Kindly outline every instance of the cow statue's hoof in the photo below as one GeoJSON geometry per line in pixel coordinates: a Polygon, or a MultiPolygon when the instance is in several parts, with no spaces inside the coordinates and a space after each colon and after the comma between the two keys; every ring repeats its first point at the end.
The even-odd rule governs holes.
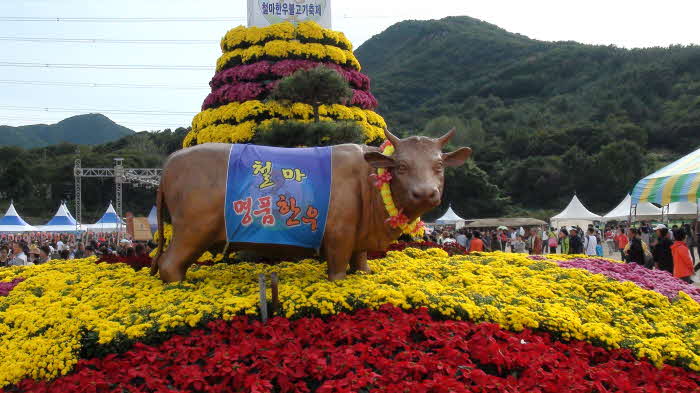
{"type": "Polygon", "coordinates": [[[329,281],[333,281],[342,280],[346,278],[347,276],[346,272],[337,272],[335,273],[329,273],[328,276],[329,281]]]}

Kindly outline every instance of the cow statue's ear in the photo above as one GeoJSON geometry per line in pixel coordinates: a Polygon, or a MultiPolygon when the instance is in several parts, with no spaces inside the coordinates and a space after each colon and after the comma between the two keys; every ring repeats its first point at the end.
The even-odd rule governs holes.
{"type": "Polygon", "coordinates": [[[381,153],[377,152],[365,152],[364,155],[364,159],[374,168],[381,168],[394,167],[396,164],[394,159],[381,153]]]}
{"type": "Polygon", "coordinates": [[[471,155],[472,149],[467,147],[463,147],[453,152],[447,153],[443,153],[442,156],[445,165],[451,167],[455,167],[463,165],[466,161],[471,155]]]}

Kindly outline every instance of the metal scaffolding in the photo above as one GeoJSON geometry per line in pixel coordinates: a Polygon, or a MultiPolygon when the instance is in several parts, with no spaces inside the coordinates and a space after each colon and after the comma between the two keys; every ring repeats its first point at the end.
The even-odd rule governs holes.
{"type": "MultiPolygon", "coordinates": [[[[115,166],[112,168],[82,168],[81,160],[78,156],[75,161],[74,171],[75,183],[75,208],[76,230],[80,229],[79,227],[82,220],[82,203],[81,199],[82,189],[81,179],[84,177],[93,178],[114,178],[115,182],[116,204],[115,209],[119,218],[122,219],[122,203],[123,183],[132,184],[147,187],[158,187],[160,180],[162,169],[158,168],[125,168],[123,165],[123,158],[114,158],[115,166]]],[[[118,224],[119,231],[121,231],[121,220],[118,224]]]]}

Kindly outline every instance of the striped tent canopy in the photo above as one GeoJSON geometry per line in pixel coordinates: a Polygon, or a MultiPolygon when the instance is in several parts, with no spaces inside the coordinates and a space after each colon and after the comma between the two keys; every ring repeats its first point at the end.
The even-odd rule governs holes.
{"type": "Polygon", "coordinates": [[[690,202],[695,203],[700,196],[699,190],[700,182],[700,148],[686,156],[642,179],[635,186],[632,193],[632,204],[638,204],[642,202],[649,202],[663,205],[667,205],[672,202],[690,202]]]}

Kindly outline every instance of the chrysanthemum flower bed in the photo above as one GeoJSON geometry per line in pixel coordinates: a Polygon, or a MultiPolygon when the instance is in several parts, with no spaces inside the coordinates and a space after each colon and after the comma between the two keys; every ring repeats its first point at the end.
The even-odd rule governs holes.
{"type": "Polygon", "coordinates": [[[700,375],[668,365],[658,369],[649,363],[637,360],[626,350],[605,350],[582,341],[556,342],[546,333],[534,333],[528,330],[518,333],[503,330],[498,325],[433,319],[425,309],[407,312],[392,306],[382,306],[379,311],[361,310],[353,314],[341,314],[327,319],[305,318],[294,321],[276,317],[266,325],[238,316],[229,322],[218,321],[191,332],[190,336],[177,336],[158,346],[138,345],[126,354],[80,361],[72,374],[48,383],[27,380],[19,384],[18,390],[28,392],[65,392],[81,390],[86,386],[94,386],[96,391],[113,392],[195,391],[208,392],[248,391],[309,392],[349,392],[366,391],[391,392],[530,392],[655,391],[690,392],[698,390],[700,375]]]}
{"type": "MultiPolygon", "coordinates": [[[[236,265],[195,266],[188,272],[188,282],[165,285],[144,270],[137,272],[123,264],[96,264],[94,260],[56,261],[45,265],[0,270],[0,282],[24,278],[6,297],[0,297],[0,386],[17,383],[27,378],[40,381],[72,373],[49,386],[107,378],[107,385],[131,383],[127,391],[155,391],[164,381],[151,381],[137,372],[127,382],[121,373],[108,379],[109,370],[124,368],[123,362],[149,352],[147,363],[159,364],[166,369],[153,378],[165,378],[172,389],[186,389],[186,380],[172,380],[186,375],[202,375],[202,391],[216,391],[219,377],[205,374],[216,367],[213,360],[198,361],[195,356],[212,356],[210,332],[231,336],[242,328],[251,340],[231,341],[222,348],[259,341],[264,349],[264,336],[275,343],[293,348],[295,340],[312,339],[319,351],[343,352],[348,359],[370,355],[386,360],[382,366],[362,363],[363,366],[377,375],[363,374],[363,383],[390,391],[411,381],[430,381],[422,391],[446,391],[436,381],[465,388],[477,383],[483,391],[530,391],[528,375],[538,375],[541,381],[560,381],[567,386],[575,379],[583,391],[628,390],[610,383],[629,383],[633,387],[643,382],[652,384],[646,391],[657,391],[656,379],[680,375],[674,382],[691,384],[679,391],[697,391],[697,371],[700,371],[700,305],[682,290],[670,296],[646,289],[628,280],[623,282],[581,268],[563,268],[564,260],[534,260],[522,254],[450,255],[441,249],[389,251],[388,256],[370,262],[373,274],[350,275],[347,280],[332,283],[325,280],[325,264],[314,260],[287,262],[275,266],[241,263],[236,265]],[[262,328],[251,321],[257,315],[257,273],[279,272],[281,318],[262,328]],[[379,341],[342,341],[319,333],[334,329],[334,325],[387,318],[394,323],[382,325],[385,333],[375,323],[354,330],[373,337],[387,337],[386,348],[379,341]],[[409,335],[403,348],[415,358],[388,349],[405,332],[425,323],[442,332],[435,351],[424,340],[409,335]],[[515,345],[520,339],[535,344],[543,359],[523,361],[515,345]],[[379,308],[388,303],[410,314],[399,313],[399,310],[385,309],[382,315],[366,313],[323,321],[314,318],[379,308]],[[158,352],[169,345],[186,345],[178,355],[159,358],[158,352]],[[463,364],[443,358],[437,349],[448,346],[463,364]],[[590,365],[590,369],[566,372],[555,364],[590,365]],[[425,307],[435,321],[410,311],[425,307]],[[398,369],[415,367],[409,380],[398,369]],[[143,347],[171,339],[155,350],[143,347]],[[213,321],[210,330],[191,333],[213,321]],[[497,323],[503,331],[479,322],[497,323]],[[125,354],[77,363],[115,353],[125,354]],[[499,338],[478,338],[486,334],[501,335],[499,338]],[[467,321],[473,323],[439,322],[437,320],[467,321]],[[618,376],[608,380],[606,370],[618,376]],[[286,319],[297,321],[289,328],[286,319]]],[[[344,369],[324,355],[320,367],[326,372],[313,374],[315,368],[293,368],[293,377],[282,383],[270,368],[278,363],[301,361],[297,358],[271,360],[251,352],[249,360],[220,372],[237,379],[235,370],[255,365],[257,371],[243,381],[242,390],[252,390],[253,383],[268,392],[268,382],[279,388],[306,385],[312,391],[324,386],[333,391],[356,391],[342,382],[361,377],[344,369]]]]}

